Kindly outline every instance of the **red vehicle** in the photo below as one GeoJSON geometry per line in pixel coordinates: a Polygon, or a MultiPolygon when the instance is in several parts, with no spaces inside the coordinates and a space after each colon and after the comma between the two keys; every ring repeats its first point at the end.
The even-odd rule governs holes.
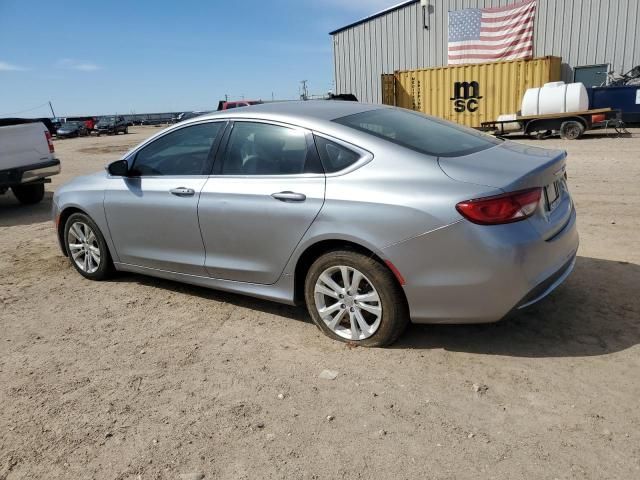
{"type": "Polygon", "coordinates": [[[91,133],[94,129],[96,122],[94,117],[67,117],[66,121],[73,121],[82,122],[86,128],[88,133],[91,133]]]}
{"type": "Polygon", "coordinates": [[[264,103],[260,100],[242,100],[238,101],[219,101],[217,111],[225,110],[242,107],[259,104],[264,103]]]}

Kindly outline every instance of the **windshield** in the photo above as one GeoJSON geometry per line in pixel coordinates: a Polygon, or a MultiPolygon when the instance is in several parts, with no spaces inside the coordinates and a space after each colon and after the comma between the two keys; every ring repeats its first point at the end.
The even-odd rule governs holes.
{"type": "Polygon", "coordinates": [[[111,123],[115,122],[115,117],[104,117],[100,119],[100,123],[111,123]]]}
{"type": "Polygon", "coordinates": [[[72,129],[70,128],[75,128],[78,126],[78,122],[70,121],[72,122],[67,122],[63,124],[62,125],[62,129],[67,128],[72,129]]]}
{"type": "Polygon", "coordinates": [[[407,110],[389,108],[364,112],[335,119],[334,122],[350,127],[422,153],[434,156],[443,157],[461,156],[487,149],[503,141],[465,127],[407,110]]]}

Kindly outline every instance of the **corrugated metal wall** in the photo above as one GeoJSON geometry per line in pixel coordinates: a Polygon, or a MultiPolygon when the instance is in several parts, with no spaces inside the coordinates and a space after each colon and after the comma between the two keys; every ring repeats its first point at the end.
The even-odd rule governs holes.
{"type": "MultiPolygon", "coordinates": [[[[447,65],[448,11],[469,8],[494,7],[517,3],[513,0],[429,0],[429,30],[423,27],[423,11],[419,1],[339,32],[333,35],[336,93],[353,93],[362,101],[382,103],[381,74],[404,70],[447,65]]],[[[573,66],[611,63],[613,70],[624,73],[640,63],[640,0],[537,0],[538,4],[535,23],[534,56],[561,56],[563,61],[562,76],[565,81],[573,80],[573,66]]]]}

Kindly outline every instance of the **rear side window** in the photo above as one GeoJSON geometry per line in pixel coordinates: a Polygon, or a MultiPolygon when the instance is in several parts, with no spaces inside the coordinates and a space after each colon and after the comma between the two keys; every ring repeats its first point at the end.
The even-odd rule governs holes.
{"type": "Polygon", "coordinates": [[[318,136],[314,136],[315,143],[323,166],[326,173],[332,173],[340,171],[354,164],[361,158],[359,154],[337,143],[318,136]]]}
{"type": "Polygon", "coordinates": [[[443,157],[463,156],[487,149],[502,142],[494,137],[448,122],[409,111],[398,109],[377,109],[335,119],[334,122],[350,127],[422,153],[434,156],[443,157]]]}
{"type": "Polygon", "coordinates": [[[263,123],[245,122],[236,122],[233,127],[225,154],[221,174],[226,175],[292,175],[310,173],[322,173],[322,169],[315,155],[311,154],[307,144],[306,136],[303,131],[282,126],[263,123]]]}

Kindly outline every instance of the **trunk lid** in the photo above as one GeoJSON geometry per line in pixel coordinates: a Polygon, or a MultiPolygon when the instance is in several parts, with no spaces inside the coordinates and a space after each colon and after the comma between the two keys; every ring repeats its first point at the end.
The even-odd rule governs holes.
{"type": "Polygon", "coordinates": [[[545,240],[549,240],[564,228],[569,221],[573,207],[565,179],[566,159],[566,152],[561,150],[552,150],[529,146],[507,141],[495,147],[461,157],[439,157],[438,162],[445,174],[454,180],[501,189],[506,193],[536,187],[543,188],[541,204],[534,215],[527,220],[541,233],[545,240]]]}
{"type": "Polygon", "coordinates": [[[567,152],[559,150],[552,150],[529,146],[507,141],[494,147],[461,157],[439,157],[438,161],[441,169],[450,177],[459,181],[499,188],[508,192],[537,186],[542,187],[549,184],[558,176],[562,176],[567,152]]]}

